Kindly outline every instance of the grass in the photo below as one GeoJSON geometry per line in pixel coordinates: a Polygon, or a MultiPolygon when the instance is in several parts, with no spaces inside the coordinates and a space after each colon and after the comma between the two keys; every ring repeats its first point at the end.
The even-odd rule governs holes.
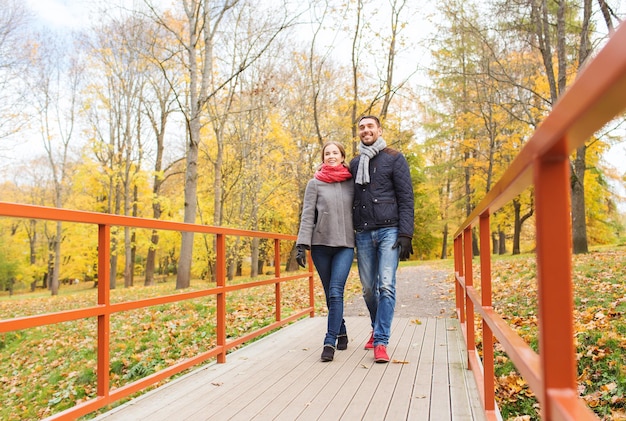
{"type": "MultiPolygon", "coordinates": [[[[574,255],[572,268],[574,287],[574,329],[577,352],[578,374],[578,391],[589,407],[603,420],[626,420],[626,321],[624,317],[626,313],[626,248],[621,246],[613,248],[594,249],[589,254],[574,255]]],[[[536,352],[539,348],[538,341],[536,271],[534,255],[516,256],[494,256],[492,264],[493,292],[493,304],[495,309],[536,352]]],[[[538,401],[514,367],[500,345],[495,343],[496,365],[496,398],[504,420],[540,420],[538,401]]],[[[482,351],[482,343],[477,346],[482,351]]],[[[480,278],[478,273],[475,280],[480,278]]]]}

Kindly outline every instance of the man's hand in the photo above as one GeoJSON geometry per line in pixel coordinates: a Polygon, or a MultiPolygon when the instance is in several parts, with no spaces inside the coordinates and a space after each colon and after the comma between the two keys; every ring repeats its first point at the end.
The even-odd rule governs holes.
{"type": "Polygon", "coordinates": [[[409,256],[413,253],[412,243],[412,239],[408,237],[400,236],[392,247],[394,249],[400,247],[399,256],[400,260],[408,260],[409,256]]]}
{"type": "Polygon", "coordinates": [[[305,268],[307,263],[306,253],[306,249],[304,245],[297,244],[296,247],[297,251],[296,256],[296,261],[300,267],[301,267],[305,268]]]}

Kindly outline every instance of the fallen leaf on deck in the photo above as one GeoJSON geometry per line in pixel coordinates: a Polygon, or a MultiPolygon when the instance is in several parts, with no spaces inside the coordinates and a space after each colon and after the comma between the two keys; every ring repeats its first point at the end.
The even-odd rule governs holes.
{"type": "Polygon", "coordinates": [[[419,319],[415,319],[411,321],[413,323],[419,325],[421,325],[421,321],[419,319]]]}
{"type": "Polygon", "coordinates": [[[223,385],[223,382],[212,382],[211,384],[215,386],[219,386],[223,385]]]}
{"type": "Polygon", "coordinates": [[[399,360],[394,359],[393,358],[392,363],[399,364],[409,364],[409,361],[399,360]]]}

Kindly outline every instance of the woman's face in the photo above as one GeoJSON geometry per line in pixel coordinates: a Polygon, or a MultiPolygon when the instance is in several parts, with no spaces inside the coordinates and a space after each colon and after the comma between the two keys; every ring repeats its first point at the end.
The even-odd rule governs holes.
{"type": "Polygon", "coordinates": [[[341,164],[345,161],[341,153],[341,152],[337,146],[333,144],[330,144],[325,147],[323,155],[324,159],[324,163],[330,166],[336,166],[341,164]]]}

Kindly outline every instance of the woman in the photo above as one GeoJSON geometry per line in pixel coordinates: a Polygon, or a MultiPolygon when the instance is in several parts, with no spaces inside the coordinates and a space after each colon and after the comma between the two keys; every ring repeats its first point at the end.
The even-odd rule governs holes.
{"type": "Polygon", "coordinates": [[[330,141],[322,147],[322,163],[312,179],[308,182],[305,193],[300,225],[296,246],[297,250],[296,260],[300,266],[306,267],[306,250],[310,248],[312,259],[323,285],[328,311],[328,321],[321,361],[333,361],[335,349],[343,350],[347,349],[348,339],[343,313],[343,299],[345,284],[351,268],[354,254],[354,236],[352,216],[352,204],[354,193],[354,185],[351,174],[345,162],[345,148],[339,143],[330,141]]]}

